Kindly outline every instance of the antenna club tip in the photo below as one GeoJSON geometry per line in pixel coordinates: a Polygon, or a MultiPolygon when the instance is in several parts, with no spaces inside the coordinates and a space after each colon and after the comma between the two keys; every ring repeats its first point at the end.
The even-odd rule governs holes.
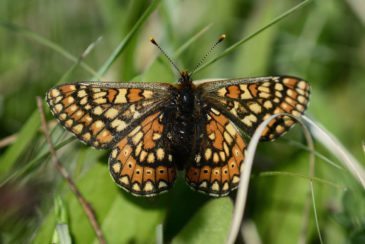
{"type": "Polygon", "coordinates": [[[153,37],[150,37],[150,42],[155,45],[157,45],[157,43],[153,37]]]}
{"type": "Polygon", "coordinates": [[[223,41],[226,37],[226,34],[223,34],[219,37],[218,42],[219,42],[223,41]]]}

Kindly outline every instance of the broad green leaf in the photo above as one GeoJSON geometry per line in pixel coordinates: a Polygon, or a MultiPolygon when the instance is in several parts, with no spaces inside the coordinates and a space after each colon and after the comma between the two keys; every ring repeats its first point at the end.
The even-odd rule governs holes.
{"type": "Polygon", "coordinates": [[[232,202],[229,198],[225,197],[226,198],[214,199],[210,200],[204,205],[201,208],[192,218],[189,222],[179,234],[174,238],[172,243],[176,244],[183,243],[190,243],[194,244],[203,243],[217,244],[224,243],[227,237],[228,231],[230,227],[230,223],[232,216],[233,206],[232,202]]]}

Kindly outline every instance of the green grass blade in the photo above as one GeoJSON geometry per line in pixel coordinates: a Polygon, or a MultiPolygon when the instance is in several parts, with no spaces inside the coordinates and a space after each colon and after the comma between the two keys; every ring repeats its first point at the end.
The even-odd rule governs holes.
{"type": "Polygon", "coordinates": [[[291,14],[295,12],[306,5],[312,1],[310,0],[306,0],[301,3],[290,9],[271,21],[266,25],[251,34],[232,45],[226,49],[220,54],[214,58],[198,68],[194,73],[196,73],[212,64],[221,58],[227,55],[233,51],[241,45],[258,35],[265,30],[282,20],[291,14]]]}
{"type": "Polygon", "coordinates": [[[102,76],[107,72],[110,67],[125,49],[132,38],[140,28],[142,25],[151,14],[154,11],[161,1],[162,0],[154,0],[139,19],[130,31],[114,50],[110,56],[98,71],[96,76],[92,78],[95,79],[102,76]]]}
{"type": "Polygon", "coordinates": [[[0,26],[10,31],[24,35],[24,36],[33,40],[40,44],[45,46],[55,51],[64,57],[73,62],[76,63],[80,62],[80,66],[82,67],[91,74],[93,75],[97,75],[96,71],[84,62],[70,53],[66,50],[57,44],[28,29],[14,25],[14,24],[2,21],[0,21],[0,26]]]}

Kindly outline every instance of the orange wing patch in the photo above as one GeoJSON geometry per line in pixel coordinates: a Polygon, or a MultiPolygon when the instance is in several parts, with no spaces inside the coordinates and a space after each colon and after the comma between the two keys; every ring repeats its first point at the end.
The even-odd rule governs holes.
{"type": "Polygon", "coordinates": [[[166,191],[173,185],[176,177],[176,169],[173,163],[173,157],[171,153],[170,142],[166,137],[167,132],[162,122],[163,115],[160,111],[148,116],[114,147],[109,159],[109,165],[111,174],[116,183],[124,189],[133,194],[139,196],[153,196],[166,191]]]}
{"type": "Polygon", "coordinates": [[[201,192],[217,197],[224,196],[237,187],[240,179],[240,168],[244,159],[244,152],[246,145],[240,134],[228,118],[215,109],[211,108],[207,115],[206,120],[199,125],[197,131],[201,131],[198,141],[194,150],[194,158],[192,163],[186,168],[186,181],[192,188],[201,192]]]}
{"type": "MultiPolygon", "coordinates": [[[[260,78],[255,78],[244,80],[229,80],[209,83],[201,85],[201,89],[209,91],[203,94],[207,99],[212,100],[221,104],[223,109],[227,110],[233,116],[239,119],[241,123],[237,124],[247,135],[251,136],[260,123],[274,114],[285,113],[291,114],[298,117],[301,116],[306,109],[309,101],[309,96],[310,88],[307,82],[293,77],[264,77],[260,78]]],[[[266,128],[262,135],[261,140],[273,140],[285,133],[296,122],[288,116],[283,116],[272,121],[266,128]]]]}

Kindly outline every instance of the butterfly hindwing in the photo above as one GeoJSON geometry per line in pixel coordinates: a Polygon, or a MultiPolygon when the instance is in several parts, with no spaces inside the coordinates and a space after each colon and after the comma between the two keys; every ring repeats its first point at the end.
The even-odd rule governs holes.
{"type": "MultiPolygon", "coordinates": [[[[203,97],[213,103],[222,110],[227,111],[227,115],[235,120],[235,122],[243,131],[247,135],[251,137],[258,125],[273,114],[286,113],[296,116],[300,116],[305,110],[308,104],[310,88],[308,83],[298,78],[286,76],[279,76],[277,77],[265,77],[216,81],[202,84],[197,88],[202,91],[203,97]]],[[[261,140],[273,140],[287,131],[295,122],[293,119],[287,116],[283,116],[272,120],[266,128],[261,137],[261,140]]]]}
{"type": "Polygon", "coordinates": [[[48,103],[54,116],[58,119],[63,126],[84,142],[96,148],[111,148],[119,141],[120,137],[128,131],[138,120],[142,119],[149,114],[151,110],[159,105],[166,100],[169,95],[168,89],[171,86],[162,84],[156,85],[145,83],[113,83],[101,82],[97,83],[89,82],[82,83],[64,84],[49,90],[46,97],[48,103]]]}
{"type": "Polygon", "coordinates": [[[240,168],[244,159],[244,152],[246,145],[243,139],[232,122],[224,115],[215,109],[210,107],[204,111],[203,116],[196,126],[196,131],[195,135],[196,139],[193,151],[193,157],[190,163],[186,169],[186,182],[194,189],[217,197],[224,196],[237,187],[240,179],[240,168]]]}
{"type": "Polygon", "coordinates": [[[148,116],[114,147],[109,159],[109,164],[111,175],[117,184],[132,194],[139,196],[153,196],[166,191],[173,185],[176,177],[176,168],[173,161],[174,159],[171,150],[171,143],[167,135],[169,133],[168,128],[164,122],[164,112],[158,111],[148,116]]]}

